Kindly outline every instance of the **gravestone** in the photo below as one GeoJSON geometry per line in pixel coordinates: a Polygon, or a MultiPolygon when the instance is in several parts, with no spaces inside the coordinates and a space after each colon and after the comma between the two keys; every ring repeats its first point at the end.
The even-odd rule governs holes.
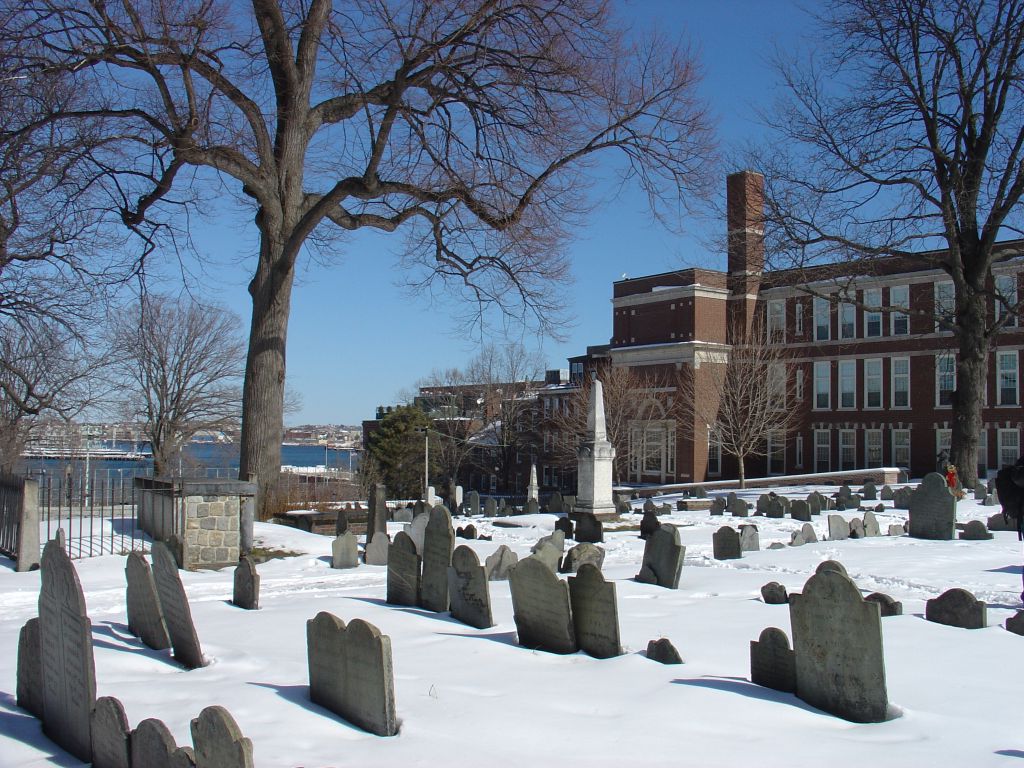
{"type": "Polygon", "coordinates": [[[131,731],[122,703],[115,697],[102,697],[97,700],[91,716],[92,748],[92,768],[131,768],[131,745],[130,741],[131,731]]]}
{"type": "Polygon", "coordinates": [[[419,606],[421,586],[421,557],[417,554],[415,544],[403,530],[397,533],[389,548],[387,560],[387,587],[386,600],[388,604],[411,606],[419,606]]]}
{"type": "Polygon", "coordinates": [[[1001,513],[997,513],[987,519],[986,525],[989,531],[1016,531],[1016,525],[1012,518],[1008,519],[1001,513]]]}
{"type": "MultiPolygon", "coordinates": [[[[620,515],[631,514],[633,511],[628,497],[616,496],[615,509],[617,514],[620,515]]],[[[571,505],[566,507],[571,510],[571,505]]]]}
{"type": "Polygon", "coordinates": [[[713,555],[714,559],[719,560],[738,559],[742,557],[742,551],[740,547],[740,539],[738,531],[728,526],[723,526],[716,531],[713,535],[713,555]]]}
{"type": "Polygon", "coordinates": [[[888,527],[888,536],[903,536],[906,532],[906,528],[905,524],[890,524],[888,527]]]}
{"type": "Polygon", "coordinates": [[[576,516],[575,521],[575,541],[583,543],[601,543],[604,541],[603,532],[603,523],[593,515],[585,513],[581,513],[576,516]]]}
{"type": "Polygon", "coordinates": [[[875,483],[872,481],[868,481],[864,483],[860,493],[864,501],[873,501],[877,500],[877,489],[875,483]]]}
{"type": "Polygon", "coordinates": [[[251,740],[243,736],[235,720],[223,706],[208,706],[201,711],[198,717],[192,720],[190,724],[194,750],[196,768],[253,768],[253,748],[251,740]]]}
{"type": "Polygon", "coordinates": [[[852,494],[851,496],[847,497],[847,508],[853,510],[859,510],[862,500],[860,496],[856,494],[852,494]]]}
{"type": "Polygon", "coordinates": [[[811,518],[811,511],[808,503],[804,500],[794,500],[791,504],[791,517],[793,520],[800,521],[809,522],[811,518]]]}
{"type": "Polygon", "coordinates": [[[809,523],[805,523],[800,530],[801,535],[805,543],[817,543],[817,538],[814,527],[809,523]]]}
{"type": "Polygon", "coordinates": [[[16,678],[16,705],[41,719],[43,715],[41,643],[39,633],[39,618],[32,618],[27,621],[20,630],[19,637],[16,678]]]}
{"type": "Polygon", "coordinates": [[[485,570],[489,581],[507,581],[512,568],[518,563],[518,555],[505,545],[500,545],[495,552],[485,559],[485,570]]]}
{"type": "Polygon", "coordinates": [[[565,538],[573,538],[574,534],[574,526],[572,520],[567,516],[559,517],[555,522],[555,530],[561,531],[564,535],[565,538]]]}
{"type": "Polygon", "coordinates": [[[487,517],[492,518],[497,516],[497,505],[493,497],[486,497],[484,504],[484,515],[487,517]]]}
{"type": "Polygon", "coordinates": [[[204,666],[205,662],[192,618],[188,600],[181,581],[176,562],[169,548],[161,542],[154,542],[152,547],[153,567],[153,574],[156,587],[171,643],[174,658],[188,669],[194,669],[204,666]]]}
{"type": "Polygon", "coordinates": [[[754,552],[759,551],[759,535],[757,526],[751,524],[739,525],[739,534],[740,548],[742,552],[754,552]]]}
{"type": "Polygon", "coordinates": [[[988,530],[985,524],[979,520],[971,520],[966,525],[963,531],[959,532],[959,540],[989,540],[993,538],[992,534],[988,530]]]}
{"type": "MultiPolygon", "coordinates": [[[[234,605],[247,610],[257,610],[259,606],[260,578],[253,560],[249,555],[243,555],[235,569],[233,581],[233,596],[232,601],[234,605]]],[[[349,534],[354,539],[354,535],[349,534]]]]}
{"type": "Polygon", "coordinates": [[[865,532],[863,520],[859,518],[854,518],[849,521],[849,538],[854,539],[863,539],[865,536],[865,532]]]}
{"type": "Polygon", "coordinates": [[[1024,635],[1024,610],[1018,610],[1015,615],[1006,620],[1005,629],[1013,633],[1020,635],[1024,635]]]}
{"type": "MultiPolygon", "coordinates": [[[[914,489],[907,487],[902,487],[895,490],[893,494],[893,505],[895,509],[900,509],[909,510],[912,498],[915,492],[914,489]]],[[[945,488],[945,482],[943,479],[943,487],[945,488]]]]}
{"type": "Polygon", "coordinates": [[[529,498],[524,506],[524,514],[539,514],[540,510],[540,506],[538,500],[534,498],[529,498]]]}
{"type": "Polygon", "coordinates": [[[765,512],[766,517],[774,519],[779,519],[784,517],[785,509],[780,499],[778,498],[770,498],[767,506],[765,512]]]}
{"type": "Polygon", "coordinates": [[[394,510],[392,514],[392,521],[396,523],[411,524],[414,518],[414,510],[410,507],[405,507],[394,510]]]}
{"type": "Polygon", "coordinates": [[[568,578],[572,618],[576,640],[579,649],[596,658],[610,658],[621,654],[615,584],[604,579],[599,568],[589,563],[583,563],[575,575],[568,578]]]}
{"type": "Polygon", "coordinates": [[[338,510],[335,522],[335,535],[336,537],[341,535],[348,531],[348,516],[352,506],[347,503],[343,509],[338,510]]]}
{"type": "Polygon", "coordinates": [[[766,515],[771,499],[768,494],[761,494],[757,499],[755,506],[755,512],[759,515],[766,515]]]}
{"type": "Polygon", "coordinates": [[[408,534],[415,544],[418,553],[422,556],[424,553],[424,549],[426,528],[430,518],[429,512],[415,516],[412,523],[402,529],[408,534]]]}
{"type": "Polygon", "coordinates": [[[542,541],[535,545],[531,557],[541,562],[550,569],[552,573],[556,573],[561,559],[561,553],[550,541],[542,541]]]}
{"type": "Polygon", "coordinates": [[[416,500],[413,505],[413,520],[420,516],[428,514],[431,507],[426,501],[420,500],[416,500]]]}
{"type": "Polygon", "coordinates": [[[706,498],[708,494],[706,490],[703,486],[698,485],[691,488],[690,493],[692,497],[699,498],[706,498]]]}
{"type": "Polygon", "coordinates": [[[468,540],[476,540],[478,534],[474,525],[470,524],[466,526],[458,528],[456,532],[456,537],[468,540]]]}
{"type": "Polygon", "coordinates": [[[512,570],[509,579],[515,621],[519,645],[526,647],[560,653],[575,653],[577,648],[567,585],[562,581],[545,565],[534,557],[522,559],[512,570]]]}
{"type": "Polygon", "coordinates": [[[925,618],[929,621],[955,627],[967,629],[980,629],[987,627],[986,602],[975,599],[973,594],[966,590],[958,588],[953,588],[926,602],[925,618]]]}
{"type": "Polygon", "coordinates": [[[550,513],[559,514],[565,511],[562,497],[559,491],[554,491],[549,496],[547,502],[547,511],[550,513]]]}
{"type": "Polygon", "coordinates": [[[783,630],[775,627],[768,627],[761,631],[758,641],[750,641],[751,682],[775,690],[792,693],[797,691],[796,668],[794,652],[790,647],[789,639],[783,630]]]}
{"type": "Polygon", "coordinates": [[[369,543],[376,532],[387,532],[388,511],[386,503],[387,494],[385,484],[376,483],[371,490],[368,501],[367,524],[366,542],[369,543]]]}
{"type": "Polygon", "coordinates": [[[125,567],[126,583],[126,603],[128,627],[132,634],[136,636],[147,646],[155,650],[162,650],[170,647],[170,641],[149,563],[141,552],[134,551],[128,554],[125,567]]]}
{"type": "Polygon", "coordinates": [[[719,496],[712,499],[710,510],[710,514],[714,516],[723,515],[727,507],[727,502],[723,497],[719,496]]]}
{"type": "Polygon", "coordinates": [[[865,537],[877,537],[881,535],[878,521],[874,513],[870,511],[865,511],[863,519],[863,532],[865,537]]]}
{"type": "Polygon", "coordinates": [[[468,507],[468,514],[471,516],[477,516],[481,514],[480,497],[479,492],[475,490],[471,490],[467,495],[468,507]]]}
{"type": "Polygon", "coordinates": [[[82,589],[74,566],[57,538],[45,544],[41,560],[40,592],[38,600],[39,622],[39,645],[41,653],[43,732],[54,742],[84,762],[91,762],[91,713],[96,700],[96,683],[90,622],[82,589]]]}
{"type": "Polygon", "coordinates": [[[840,485],[840,487],[836,495],[837,500],[839,498],[849,499],[852,495],[852,489],[846,484],[840,485]]]}
{"type": "Polygon", "coordinates": [[[656,511],[656,506],[652,499],[648,497],[644,502],[642,508],[642,513],[650,513],[655,514],[657,510],[656,511]]]}
{"type": "Polygon", "coordinates": [[[880,492],[879,496],[882,501],[890,501],[894,499],[894,492],[892,488],[888,484],[884,484],[880,492]]]}
{"type": "Polygon", "coordinates": [[[646,542],[640,571],[636,577],[637,581],[673,589],[677,589],[685,554],[685,547],[681,545],[677,528],[670,524],[663,524],[646,542]]]}
{"type": "Polygon", "coordinates": [[[349,531],[335,538],[332,543],[332,552],[331,569],[345,569],[358,567],[359,561],[358,544],[355,536],[352,532],[349,531]]]}
{"type": "Polygon", "coordinates": [[[729,492],[727,500],[727,507],[730,514],[735,517],[748,517],[748,508],[746,502],[738,497],[734,492],[729,492]]]}
{"type": "Polygon", "coordinates": [[[770,543],[767,548],[769,550],[775,550],[784,549],[787,547],[784,543],[777,541],[770,543]]]}
{"type": "Polygon", "coordinates": [[[806,500],[809,510],[812,515],[819,515],[824,505],[824,501],[822,495],[817,492],[813,492],[808,495],[806,500]]]}
{"type": "Polygon", "coordinates": [[[834,560],[825,560],[816,567],[815,573],[818,574],[826,572],[837,572],[847,576],[849,575],[841,562],[834,560]]]}
{"type": "Polygon", "coordinates": [[[605,557],[605,550],[593,544],[587,543],[580,543],[570,549],[563,559],[559,569],[563,573],[576,573],[583,564],[590,564],[601,570],[605,557]]]}
{"type": "Polygon", "coordinates": [[[909,535],[914,538],[934,540],[953,540],[956,518],[956,499],[949,491],[944,477],[937,473],[929,473],[913,493],[909,505],[909,535]]]}
{"type": "Polygon", "coordinates": [[[661,524],[655,512],[653,511],[645,511],[640,524],[640,539],[647,540],[653,532],[659,528],[661,524]]]}
{"type": "Polygon", "coordinates": [[[996,506],[998,503],[996,496],[992,494],[988,494],[984,499],[983,506],[987,506],[989,507],[996,506]]]}
{"type": "Polygon", "coordinates": [[[805,545],[807,543],[802,534],[802,530],[798,530],[791,532],[791,538],[789,544],[790,547],[797,547],[805,545]]]}
{"type": "Polygon", "coordinates": [[[761,595],[764,603],[770,605],[788,604],[788,595],[785,586],[777,582],[773,581],[766,584],[761,587],[761,595]]]}
{"type": "Polygon", "coordinates": [[[542,544],[546,543],[551,544],[557,551],[560,556],[564,551],[564,547],[565,535],[563,531],[559,530],[555,530],[552,534],[540,538],[531,548],[531,552],[536,552],[542,544]]]}
{"type": "Polygon", "coordinates": [[[902,615],[903,611],[901,602],[897,601],[889,595],[878,592],[874,592],[865,597],[865,600],[877,603],[880,608],[880,613],[881,617],[885,617],[902,615]]]}
{"type": "Polygon", "coordinates": [[[448,571],[451,616],[462,623],[481,629],[490,628],[493,624],[487,576],[474,550],[463,544],[454,550],[451,565],[448,571]]]}
{"type": "Polygon", "coordinates": [[[384,566],[388,565],[390,542],[386,533],[377,531],[374,535],[370,543],[366,546],[364,554],[364,560],[367,565],[384,566]]]}
{"type": "Polygon", "coordinates": [[[974,496],[976,500],[984,500],[984,499],[988,493],[987,486],[979,480],[976,483],[974,490],[974,496]]]}
{"type": "Polygon", "coordinates": [[[853,581],[843,573],[833,570],[822,571],[819,565],[819,571],[808,580],[802,592],[790,595],[790,613],[795,659],[797,696],[807,703],[853,722],[882,722],[887,718],[888,709],[880,613],[877,604],[864,601],[853,581]]]}
{"type": "Polygon", "coordinates": [[[681,656],[669,639],[664,637],[659,639],[649,641],[646,651],[647,658],[662,664],[670,665],[683,664],[681,656]]]}
{"type": "Polygon", "coordinates": [[[135,768],[142,766],[149,768],[184,768],[195,763],[189,758],[185,758],[192,753],[187,747],[179,748],[166,725],[159,719],[148,719],[141,721],[130,736],[131,754],[131,765],[135,768]]]}
{"type": "Polygon", "coordinates": [[[382,736],[393,736],[399,731],[395,708],[391,639],[374,626],[360,619],[352,619],[348,625],[331,613],[321,612],[307,623],[307,648],[311,700],[363,730],[382,736]]]}
{"type": "Polygon", "coordinates": [[[843,516],[839,515],[827,515],[828,529],[828,538],[832,541],[838,541],[845,540],[849,538],[850,529],[849,524],[843,516]]]}

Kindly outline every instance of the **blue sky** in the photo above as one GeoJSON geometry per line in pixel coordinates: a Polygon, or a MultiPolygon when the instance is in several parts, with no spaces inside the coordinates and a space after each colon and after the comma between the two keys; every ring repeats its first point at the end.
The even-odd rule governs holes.
{"type": "MultiPolygon", "coordinates": [[[[286,423],[357,423],[373,416],[377,404],[389,404],[432,369],[461,366],[478,351],[468,332],[454,321],[450,295],[410,297],[397,285],[396,262],[402,236],[358,235],[347,240],[326,265],[304,257],[293,297],[288,341],[287,380],[289,389],[301,394],[302,410],[286,416],[286,423]]],[[[704,71],[701,91],[710,106],[722,151],[764,135],[755,109],[770,105],[777,92],[776,77],[767,62],[777,46],[786,51],[807,43],[803,38],[810,25],[807,16],[791,2],[763,0],[619,0],[619,11],[641,29],[654,26],[692,41],[704,71]]],[[[625,273],[633,277],[694,265],[724,268],[724,254],[716,243],[724,234],[723,220],[697,217],[685,222],[683,236],[671,233],[652,220],[643,197],[630,189],[595,211],[570,246],[574,283],[568,292],[570,312],[576,319],[564,343],[524,336],[526,346],[541,348],[550,368],[565,368],[567,356],[583,353],[587,345],[607,343],[611,332],[611,285],[625,273]]],[[[191,235],[203,265],[203,294],[240,314],[247,328],[250,308],[246,286],[257,242],[250,216],[224,203],[191,227],[191,235]]],[[[611,176],[595,185],[597,195],[610,189],[611,176]]],[[[718,187],[724,196],[725,173],[735,169],[723,167],[718,187]]]]}

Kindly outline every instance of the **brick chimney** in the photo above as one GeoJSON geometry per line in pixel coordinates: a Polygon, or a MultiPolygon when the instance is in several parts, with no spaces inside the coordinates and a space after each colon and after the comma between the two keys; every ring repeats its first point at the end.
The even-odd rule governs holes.
{"type": "Polygon", "coordinates": [[[727,282],[729,294],[727,338],[730,344],[735,343],[734,334],[749,330],[753,318],[764,266],[763,191],[763,175],[752,171],[743,171],[727,176],[728,277],[727,282]]]}

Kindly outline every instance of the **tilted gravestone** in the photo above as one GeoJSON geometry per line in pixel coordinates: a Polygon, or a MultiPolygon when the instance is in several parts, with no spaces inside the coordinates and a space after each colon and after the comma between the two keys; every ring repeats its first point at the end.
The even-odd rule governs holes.
{"type": "Polygon", "coordinates": [[[739,527],[740,548],[742,552],[754,552],[759,551],[759,535],[757,526],[752,524],[741,524],[739,527]]]}
{"type": "Polygon", "coordinates": [[[189,670],[204,666],[205,662],[192,618],[188,600],[181,581],[176,562],[169,548],[161,542],[154,542],[152,547],[153,567],[153,574],[175,659],[189,670]]]}
{"type": "Polygon", "coordinates": [[[504,581],[508,580],[511,569],[515,567],[519,559],[517,554],[505,545],[500,545],[492,554],[485,559],[485,570],[489,581],[504,581]]]}
{"type": "Polygon", "coordinates": [[[952,540],[954,536],[956,517],[956,499],[950,492],[944,477],[936,472],[926,475],[911,497],[909,507],[909,535],[914,538],[937,540],[952,540]]]}
{"type": "Polygon", "coordinates": [[[419,605],[421,578],[421,558],[416,552],[415,544],[404,531],[396,533],[395,540],[390,545],[387,560],[387,587],[386,600],[388,604],[411,606],[419,605]]]}
{"type": "Polygon", "coordinates": [[[531,558],[538,560],[551,570],[552,573],[556,573],[558,569],[561,559],[561,555],[558,549],[549,541],[542,541],[535,545],[531,558]]]}
{"type": "Polygon", "coordinates": [[[785,586],[777,582],[773,581],[766,584],[761,587],[761,594],[763,602],[770,605],[779,605],[788,603],[788,595],[785,586]]]}
{"type": "Polygon", "coordinates": [[[647,540],[653,532],[659,528],[661,524],[655,512],[653,511],[645,511],[640,524],[640,531],[639,535],[642,540],[647,540]]]}
{"type": "Polygon", "coordinates": [[[806,523],[801,526],[800,532],[805,543],[817,543],[817,538],[814,527],[810,523],[806,523]]]}
{"type": "Polygon", "coordinates": [[[97,700],[92,713],[91,723],[92,739],[92,764],[94,768],[131,768],[131,730],[122,703],[115,697],[102,697],[97,700]]]}
{"type": "Polygon", "coordinates": [[[758,641],[750,641],[751,682],[761,686],[784,692],[796,692],[797,686],[794,652],[790,647],[789,639],[783,630],[775,627],[769,627],[761,631],[758,641]]]}
{"type": "Polygon", "coordinates": [[[307,623],[307,648],[311,700],[363,730],[382,736],[391,736],[397,734],[398,726],[395,705],[391,640],[370,623],[355,618],[347,625],[331,613],[321,612],[307,623]]]}
{"type": "Polygon", "coordinates": [[[685,556],[685,547],[681,545],[678,529],[672,524],[663,524],[646,542],[640,571],[636,577],[637,581],[674,589],[678,588],[681,570],[685,556]]]}
{"type": "Polygon", "coordinates": [[[1007,518],[1001,513],[997,513],[987,519],[986,527],[990,531],[1016,531],[1016,526],[1015,521],[1011,518],[1007,518]]]}
{"type": "Polygon", "coordinates": [[[91,715],[96,699],[96,683],[90,623],[80,582],[73,564],[58,539],[53,539],[45,545],[41,560],[41,584],[38,602],[41,661],[43,730],[48,737],[83,762],[91,762],[91,715]]]}
{"type": "Polygon", "coordinates": [[[467,495],[468,514],[471,516],[479,516],[481,513],[480,499],[479,492],[475,490],[471,490],[467,495]]]}
{"type": "Polygon", "coordinates": [[[27,621],[20,630],[19,637],[16,679],[16,705],[41,719],[43,715],[42,691],[43,687],[41,649],[38,618],[32,618],[27,621]]]}
{"type": "Polygon", "coordinates": [[[582,543],[574,546],[565,555],[559,568],[560,573],[576,573],[583,564],[590,564],[601,570],[605,557],[605,550],[593,544],[587,543],[582,543]]]}
{"type": "Polygon", "coordinates": [[[790,547],[797,547],[805,545],[807,543],[803,535],[802,530],[798,530],[791,533],[791,538],[789,544],[790,547]]]}
{"type": "Polygon", "coordinates": [[[712,499],[710,510],[710,515],[715,516],[723,515],[727,507],[727,502],[723,497],[719,496],[712,499]]]}
{"type": "Polygon", "coordinates": [[[561,531],[564,535],[565,538],[573,538],[574,534],[574,526],[572,520],[567,516],[559,517],[555,522],[555,530],[561,531]]]}
{"type": "Polygon", "coordinates": [[[713,535],[713,555],[714,559],[719,560],[738,559],[742,557],[742,551],[740,547],[740,539],[738,531],[728,526],[723,526],[716,531],[713,535]]]}
{"type": "Polygon", "coordinates": [[[668,665],[682,664],[683,661],[680,654],[668,638],[662,638],[649,641],[646,651],[647,658],[660,663],[668,665]]]}
{"type": "Polygon", "coordinates": [[[839,515],[828,515],[827,519],[828,525],[828,538],[832,541],[848,540],[850,531],[849,524],[843,516],[839,515]]]}
{"type": "Polygon", "coordinates": [[[489,517],[497,517],[497,505],[495,499],[492,497],[486,497],[484,504],[484,516],[489,517]]]}
{"type": "Polygon", "coordinates": [[[823,570],[819,571],[808,580],[802,592],[790,595],[790,614],[796,666],[797,696],[809,704],[854,722],[883,722],[889,714],[879,607],[874,603],[865,601],[853,581],[838,570],[823,570]]]}
{"type": "Polygon", "coordinates": [[[971,520],[965,526],[964,530],[960,532],[958,538],[961,540],[989,540],[993,538],[992,534],[988,530],[984,522],[977,520],[971,520]]]}
{"type": "Polygon", "coordinates": [[[136,636],[147,646],[155,650],[162,650],[170,647],[170,641],[149,563],[141,552],[133,551],[127,557],[125,570],[126,578],[126,600],[128,627],[132,634],[136,636]]]}
{"type": "Polygon", "coordinates": [[[987,607],[985,602],[976,599],[973,594],[966,590],[959,588],[953,588],[926,602],[925,618],[929,621],[955,627],[970,629],[980,629],[987,627],[987,607]]]}
{"type": "Polygon", "coordinates": [[[568,580],[572,617],[576,640],[580,649],[596,658],[610,658],[621,654],[615,583],[605,581],[599,569],[592,564],[583,563],[575,576],[570,576],[568,580]]]}
{"type": "Polygon", "coordinates": [[[727,500],[727,507],[730,514],[735,517],[748,517],[748,508],[746,502],[738,497],[734,492],[729,492],[727,500]]]}
{"type": "Polygon", "coordinates": [[[332,540],[332,546],[331,569],[346,569],[358,567],[359,563],[359,558],[358,545],[356,537],[350,530],[332,540]]]}
{"type": "Polygon", "coordinates": [[[220,706],[210,706],[203,709],[197,718],[192,720],[190,726],[194,748],[196,768],[253,768],[253,746],[251,740],[243,736],[235,720],[225,708],[220,706]]]}
{"type": "Polygon", "coordinates": [[[368,565],[387,566],[388,562],[390,542],[386,533],[381,532],[377,532],[365,549],[364,556],[365,563],[368,565]]]}
{"type": "Polygon", "coordinates": [[[445,507],[437,506],[430,512],[425,532],[423,554],[423,569],[420,596],[420,606],[427,610],[441,612],[448,610],[448,572],[454,548],[454,534],[450,515],[445,507]]]}
{"type": "Polygon", "coordinates": [[[241,558],[234,572],[233,585],[233,604],[247,610],[255,610],[259,608],[260,577],[257,571],[255,563],[250,556],[246,555],[241,558]]]}
{"type": "Polygon", "coordinates": [[[567,585],[540,561],[531,556],[520,561],[511,572],[509,581],[518,641],[521,646],[559,653],[575,653],[577,648],[567,585]]]}
{"type": "Polygon", "coordinates": [[[881,535],[879,524],[875,515],[872,511],[865,511],[863,519],[863,529],[865,537],[877,537],[881,535]]]}
{"type": "Polygon", "coordinates": [[[454,549],[451,566],[448,571],[451,616],[462,623],[481,629],[485,629],[493,626],[492,614],[487,577],[483,566],[481,566],[476,552],[468,546],[463,545],[454,549]]]}
{"type": "Polygon", "coordinates": [[[551,534],[540,538],[531,548],[531,552],[535,552],[545,543],[550,543],[557,551],[560,556],[564,551],[565,536],[564,532],[560,530],[556,530],[551,534]]]}
{"type": "Polygon", "coordinates": [[[889,595],[878,592],[874,592],[865,597],[865,600],[877,603],[880,608],[880,613],[882,618],[893,616],[902,615],[903,611],[901,602],[897,601],[889,595]]]}
{"type": "Polygon", "coordinates": [[[191,750],[186,747],[179,748],[166,725],[158,719],[148,719],[141,721],[131,735],[131,765],[135,768],[142,766],[149,768],[184,768],[195,763],[191,758],[191,750]]]}
{"type": "Polygon", "coordinates": [[[866,481],[861,490],[860,494],[865,501],[875,501],[877,498],[877,487],[873,481],[866,481]]]}
{"type": "Polygon", "coordinates": [[[603,523],[593,515],[588,513],[581,513],[575,517],[575,541],[583,543],[600,543],[604,541],[603,532],[603,523]]]}
{"type": "Polygon", "coordinates": [[[811,513],[810,508],[807,502],[803,500],[794,500],[791,504],[791,517],[793,520],[800,521],[809,522],[811,518],[811,513]]]}

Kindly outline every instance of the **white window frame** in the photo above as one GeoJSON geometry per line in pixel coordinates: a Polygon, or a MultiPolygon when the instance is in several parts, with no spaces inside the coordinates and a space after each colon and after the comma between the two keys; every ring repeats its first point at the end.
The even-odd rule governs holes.
{"type": "Polygon", "coordinates": [[[778,362],[769,364],[768,372],[769,378],[769,390],[772,394],[772,404],[776,406],[778,410],[784,410],[787,404],[787,373],[785,363],[778,362]]]}
{"type": "Polygon", "coordinates": [[[714,430],[708,430],[708,457],[706,474],[709,476],[721,477],[722,469],[722,448],[720,439],[714,430]]]}
{"type": "Polygon", "coordinates": [[[795,398],[801,402],[804,398],[804,378],[805,372],[803,367],[797,367],[794,372],[795,378],[795,398]]]}
{"type": "Polygon", "coordinates": [[[856,339],[856,308],[854,304],[845,302],[839,304],[837,310],[838,338],[842,340],[856,339]]]}
{"type": "Polygon", "coordinates": [[[1017,428],[1003,428],[997,430],[997,452],[1000,467],[1014,464],[1020,458],[1020,430],[1017,428]]]}
{"type": "Polygon", "coordinates": [[[785,300],[779,299],[777,300],[769,300],[767,303],[767,324],[768,338],[770,343],[777,343],[784,342],[786,337],[785,330],[785,300]]]}
{"type": "Polygon", "coordinates": [[[837,410],[854,410],[857,406],[856,390],[857,370],[856,360],[838,360],[838,387],[837,410]]]}
{"type": "Polygon", "coordinates": [[[896,409],[909,409],[911,406],[911,388],[910,383],[911,357],[893,357],[890,362],[891,408],[896,409]],[[897,404],[897,396],[901,393],[905,393],[906,404],[897,404]],[[904,363],[906,367],[906,373],[897,372],[904,363]]]}
{"type": "MultiPolygon", "coordinates": [[[[910,297],[909,285],[890,286],[890,306],[894,308],[909,310],[909,295],[910,297]]],[[[894,312],[890,312],[890,334],[894,336],[909,335],[909,314],[906,312],[894,312]]]]}
{"type": "Polygon", "coordinates": [[[864,360],[863,364],[864,368],[864,398],[863,402],[865,410],[877,410],[883,408],[884,404],[883,371],[883,362],[881,358],[872,358],[864,360]],[[876,404],[872,404],[872,394],[877,394],[877,399],[876,404]],[[872,387],[872,383],[877,384],[877,392],[873,392],[872,387]]]}
{"type": "Polygon", "coordinates": [[[892,460],[893,466],[906,468],[910,466],[911,452],[911,430],[907,429],[894,429],[891,431],[892,453],[892,460]],[[905,441],[901,438],[905,437],[905,441]]]}
{"type": "Polygon", "coordinates": [[[948,332],[943,329],[938,321],[938,316],[951,316],[955,310],[955,287],[952,281],[939,282],[934,284],[934,312],[936,317],[935,326],[935,332],[948,332]]]}
{"type": "Polygon", "coordinates": [[[813,335],[815,341],[828,341],[831,337],[831,314],[830,309],[831,301],[816,296],[813,300],[813,335]]]}
{"type": "Polygon", "coordinates": [[[838,429],[839,465],[838,470],[840,471],[857,469],[856,455],[856,430],[850,429],[838,429]]]}
{"type": "MultiPolygon", "coordinates": [[[[1013,274],[1001,274],[994,277],[995,294],[1004,298],[1010,304],[1014,306],[1017,302],[1017,276],[1013,274]]],[[[994,298],[994,317],[996,322],[1000,321],[1004,315],[1010,315],[1004,327],[1017,327],[1017,318],[1015,314],[1008,312],[998,298],[994,298]]]]}
{"type": "Polygon", "coordinates": [[[864,448],[865,468],[877,468],[883,466],[883,434],[881,429],[865,429],[864,434],[864,448]]]}
{"type": "Polygon", "coordinates": [[[830,361],[816,361],[814,364],[814,388],[812,410],[831,410],[831,365],[830,361]],[[825,404],[821,405],[819,399],[820,394],[824,395],[825,404]],[[824,388],[819,388],[819,381],[824,382],[824,388]]]}
{"type": "Polygon", "coordinates": [[[864,313],[864,320],[863,333],[865,338],[878,338],[882,336],[883,327],[882,318],[882,313],[880,309],[871,311],[866,307],[881,307],[882,301],[882,292],[880,288],[873,288],[863,290],[863,302],[865,306],[864,313]],[[873,326],[877,327],[877,333],[872,333],[871,330],[873,326]]]}
{"type": "Polygon", "coordinates": [[[937,429],[935,432],[935,438],[936,442],[935,447],[935,454],[937,458],[944,450],[948,456],[951,449],[951,440],[952,430],[947,428],[948,429],[937,429]]]}
{"type": "Polygon", "coordinates": [[[947,408],[951,407],[951,401],[944,404],[942,402],[942,392],[949,392],[951,399],[952,394],[956,389],[956,360],[955,355],[951,352],[943,352],[935,355],[935,404],[937,408],[947,408]],[[944,389],[942,385],[944,378],[951,378],[951,382],[952,386],[944,389]],[[943,367],[947,365],[951,365],[951,371],[943,371],[943,367]]]}
{"type": "Polygon", "coordinates": [[[768,432],[767,441],[767,466],[769,475],[780,475],[785,474],[786,467],[785,456],[785,432],[782,430],[772,430],[768,432]]]}
{"type": "Polygon", "coordinates": [[[814,472],[817,473],[831,471],[831,434],[830,430],[814,430],[814,472]]]}
{"type": "Polygon", "coordinates": [[[1019,391],[1019,367],[1018,352],[1014,350],[996,352],[997,364],[997,385],[996,389],[997,405],[1002,406],[1016,406],[1020,404],[1019,391]],[[1004,362],[1008,360],[1009,364],[1004,366],[1004,362]],[[1008,398],[1005,393],[1011,393],[1008,398]],[[1003,385],[1005,380],[1007,384],[1003,385]]]}

